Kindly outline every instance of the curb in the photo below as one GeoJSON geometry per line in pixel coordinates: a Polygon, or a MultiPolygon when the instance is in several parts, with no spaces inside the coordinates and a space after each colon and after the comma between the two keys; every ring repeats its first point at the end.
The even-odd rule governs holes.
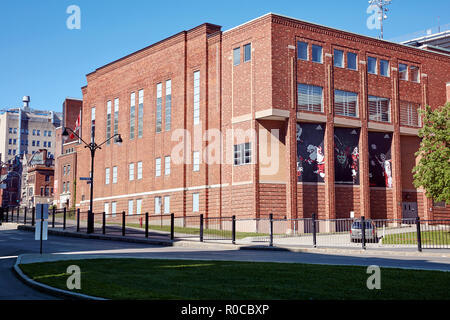
{"type": "Polygon", "coordinates": [[[38,282],[31,279],[26,275],[22,271],[19,266],[23,255],[17,256],[16,262],[13,269],[17,277],[23,282],[27,285],[36,289],[39,291],[50,294],[55,296],[64,298],[72,300],[93,300],[102,301],[109,300],[103,298],[95,297],[77,293],[64,290],[52,287],[38,282]]]}
{"type": "MultiPolygon", "coordinates": [[[[78,233],[69,231],[53,230],[48,230],[49,234],[58,236],[78,238],[117,241],[135,243],[140,243],[152,245],[163,246],[202,248],[220,248],[232,250],[252,250],[275,251],[293,252],[297,253],[348,254],[352,255],[356,254],[369,256],[375,254],[403,256],[427,257],[435,257],[450,258],[450,253],[407,251],[381,250],[370,250],[339,248],[301,248],[285,246],[276,246],[272,247],[259,245],[252,245],[217,243],[193,242],[195,241],[181,240],[180,241],[147,239],[97,234],[92,234],[78,233]]],[[[34,231],[35,227],[22,225],[18,225],[16,229],[24,231],[34,231]]]]}

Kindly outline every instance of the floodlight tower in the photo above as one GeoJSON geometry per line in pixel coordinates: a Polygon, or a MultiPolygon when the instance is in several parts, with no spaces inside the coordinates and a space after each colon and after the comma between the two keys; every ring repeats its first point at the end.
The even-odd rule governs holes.
{"type": "Polygon", "coordinates": [[[379,10],[378,11],[379,16],[378,19],[380,21],[381,31],[381,39],[383,39],[383,21],[387,19],[388,18],[386,13],[389,11],[387,7],[387,6],[391,4],[392,0],[368,0],[369,4],[372,5],[377,6],[379,10]]]}

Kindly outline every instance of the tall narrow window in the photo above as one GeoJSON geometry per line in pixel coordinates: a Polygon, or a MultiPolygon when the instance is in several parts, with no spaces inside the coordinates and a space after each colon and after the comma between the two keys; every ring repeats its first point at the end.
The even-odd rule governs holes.
{"type": "Polygon", "coordinates": [[[166,156],[165,159],[165,174],[166,176],[170,175],[171,169],[171,158],[170,156],[166,156]]]}
{"type": "Polygon", "coordinates": [[[200,153],[198,151],[194,151],[193,154],[193,170],[194,172],[198,172],[200,169],[200,153]]]}
{"type": "Polygon", "coordinates": [[[130,163],[129,166],[129,180],[132,181],[134,180],[134,163],[130,163]]]}
{"type": "Polygon", "coordinates": [[[117,173],[118,175],[117,167],[113,167],[113,184],[116,184],[117,182],[117,173]]]}
{"type": "MultiPolygon", "coordinates": [[[[107,104],[107,116],[106,133],[106,139],[110,139],[111,138],[111,105],[112,107],[111,101],[108,101],[107,104]]],[[[109,145],[110,144],[110,140],[106,143],[109,145]]]]}
{"type": "Polygon", "coordinates": [[[155,214],[161,214],[161,197],[155,197],[155,214]]]}
{"type": "Polygon", "coordinates": [[[119,112],[119,100],[117,97],[114,101],[114,135],[117,134],[118,134],[118,130],[119,112]]]}
{"type": "Polygon", "coordinates": [[[196,125],[200,123],[200,71],[196,71],[195,73],[194,71],[194,104],[193,108],[194,113],[193,117],[194,125],[196,125]]]}
{"type": "Polygon", "coordinates": [[[356,93],[338,90],[335,90],[335,114],[344,116],[353,117],[358,117],[358,96],[356,93]]]}
{"type": "Polygon", "coordinates": [[[199,193],[194,193],[193,196],[193,212],[199,212],[199,193]]]}
{"type": "Polygon", "coordinates": [[[172,107],[171,100],[172,102],[171,95],[171,80],[167,80],[166,83],[166,88],[165,107],[165,131],[170,131],[171,129],[171,105],[172,107]]]}
{"type": "Polygon", "coordinates": [[[382,76],[389,77],[389,61],[385,60],[380,60],[380,75],[382,76]]]}
{"type": "Polygon", "coordinates": [[[401,64],[400,62],[399,67],[399,79],[407,81],[408,79],[408,66],[405,64],[401,64]]]}
{"type": "Polygon", "coordinates": [[[347,55],[347,68],[351,70],[357,70],[357,54],[352,52],[348,52],[347,55]]]}
{"type": "Polygon", "coordinates": [[[342,68],[344,67],[344,52],[342,50],[334,49],[334,66],[342,68]]]}
{"type": "Polygon", "coordinates": [[[390,99],[373,96],[369,96],[369,120],[373,121],[386,122],[390,122],[390,99]]]}
{"type": "Polygon", "coordinates": [[[155,171],[156,177],[160,177],[161,175],[161,158],[156,158],[155,165],[155,171]]]}
{"type": "Polygon", "coordinates": [[[323,88],[317,86],[302,84],[298,84],[298,109],[301,110],[316,112],[323,112],[323,88]]]}
{"type": "Polygon", "coordinates": [[[142,172],[143,170],[142,166],[142,162],[138,162],[137,165],[137,178],[138,180],[142,179],[142,174],[143,176],[142,172]]]}
{"type": "Polygon", "coordinates": [[[109,215],[109,203],[104,203],[104,211],[106,215],[109,215]]]}
{"type": "Polygon", "coordinates": [[[322,63],[323,59],[323,50],[321,46],[317,45],[312,45],[312,60],[313,62],[322,63]]]}
{"type": "Polygon", "coordinates": [[[133,200],[129,200],[128,203],[128,215],[133,215],[134,213],[134,204],[133,200]]]}
{"type": "Polygon", "coordinates": [[[297,42],[298,58],[299,59],[304,60],[308,60],[308,43],[299,41],[297,42]]]}
{"type": "Polygon", "coordinates": [[[133,92],[130,97],[130,139],[134,139],[135,133],[135,102],[136,100],[135,93],[133,92]]]}
{"type": "Polygon", "coordinates": [[[138,109],[138,138],[142,138],[143,134],[143,121],[144,103],[144,90],[139,90],[138,96],[139,94],[138,109]]]}
{"type": "Polygon", "coordinates": [[[368,57],[367,63],[368,73],[373,74],[377,74],[377,59],[372,57],[368,57]]]}
{"type": "Polygon", "coordinates": [[[112,217],[116,217],[117,207],[117,202],[112,202],[111,205],[111,211],[112,217]]]}
{"type": "Polygon", "coordinates": [[[236,66],[240,64],[240,47],[233,49],[233,62],[234,66],[236,66]]]}
{"type": "Polygon", "coordinates": [[[411,76],[411,81],[416,82],[420,82],[419,73],[419,68],[415,66],[411,66],[410,68],[411,76]]]}
{"type": "Polygon", "coordinates": [[[142,213],[142,199],[137,199],[136,202],[136,214],[139,215],[142,213]]]}
{"type": "Polygon", "coordinates": [[[244,45],[244,62],[252,61],[251,60],[251,44],[248,44],[244,45]]]}
{"type": "Polygon", "coordinates": [[[105,183],[106,185],[110,184],[110,168],[106,168],[105,171],[105,183]]]}
{"type": "Polygon", "coordinates": [[[157,92],[156,111],[156,131],[157,133],[161,132],[162,122],[162,83],[158,83],[157,86],[157,92]]]}
{"type": "Polygon", "coordinates": [[[164,196],[164,214],[170,214],[170,196],[164,196]]]}

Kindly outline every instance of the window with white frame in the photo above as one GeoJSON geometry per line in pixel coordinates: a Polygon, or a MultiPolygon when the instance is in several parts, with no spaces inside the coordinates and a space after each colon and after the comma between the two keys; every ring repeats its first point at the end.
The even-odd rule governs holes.
{"type": "Polygon", "coordinates": [[[194,74],[194,93],[193,110],[194,114],[193,115],[193,119],[194,125],[196,125],[200,123],[200,71],[195,71],[194,74]]]}
{"type": "Polygon", "coordinates": [[[136,100],[136,96],[134,91],[130,96],[130,139],[134,139],[135,133],[135,129],[136,107],[135,108],[136,100]]]}
{"type": "Polygon", "coordinates": [[[104,211],[106,215],[109,215],[109,203],[104,203],[104,211]]]}
{"type": "Polygon", "coordinates": [[[166,156],[165,159],[165,174],[166,176],[170,175],[171,169],[171,158],[170,156],[166,156]]]}
{"type": "Polygon", "coordinates": [[[158,196],[158,197],[153,198],[155,199],[154,206],[155,206],[154,209],[155,214],[161,214],[161,197],[158,196]]]}
{"type": "MultiPolygon", "coordinates": [[[[112,120],[111,115],[112,110],[111,108],[112,106],[111,101],[107,101],[107,116],[106,133],[106,139],[109,139],[111,138],[111,118],[112,120]]],[[[110,144],[110,140],[108,140],[107,144],[109,145],[110,144]]]]}
{"type": "Polygon", "coordinates": [[[246,165],[251,163],[251,143],[242,143],[244,144],[234,145],[234,165],[237,166],[242,165],[246,165]]]}
{"type": "Polygon", "coordinates": [[[172,104],[171,83],[172,85],[171,80],[167,80],[166,83],[166,88],[165,107],[165,131],[170,131],[171,129],[171,110],[172,104]]]}
{"type": "Polygon", "coordinates": [[[193,212],[199,212],[199,193],[194,193],[193,196],[193,212]]]}
{"type": "Polygon", "coordinates": [[[297,43],[298,59],[304,60],[308,60],[308,43],[302,41],[298,41],[297,43]]]}
{"type": "Polygon", "coordinates": [[[134,180],[134,163],[130,163],[129,166],[129,180],[132,181],[134,180]]]}
{"type": "Polygon", "coordinates": [[[410,66],[411,80],[413,82],[420,82],[419,68],[415,66],[410,66]]]}
{"type": "Polygon", "coordinates": [[[236,66],[240,64],[240,58],[241,54],[240,56],[241,48],[239,47],[233,49],[233,65],[236,66]]]}
{"type": "Polygon", "coordinates": [[[322,63],[323,61],[323,50],[322,46],[316,45],[312,45],[312,60],[313,62],[322,63]]]}
{"type": "Polygon", "coordinates": [[[421,122],[420,115],[419,111],[421,107],[420,105],[421,104],[404,101],[400,101],[400,124],[404,126],[419,127],[421,127],[421,122]]]}
{"type": "Polygon", "coordinates": [[[157,86],[157,90],[156,113],[156,131],[157,133],[161,132],[162,128],[162,83],[158,83],[157,86]]]}
{"type": "Polygon", "coordinates": [[[335,90],[335,115],[338,115],[352,117],[358,117],[358,94],[356,93],[338,90],[335,90]]]}
{"type": "Polygon", "coordinates": [[[373,74],[377,74],[377,58],[372,57],[368,57],[367,62],[367,67],[368,73],[373,74]]]}
{"type": "Polygon", "coordinates": [[[170,196],[164,196],[164,214],[170,214],[170,196]]]}
{"type": "Polygon", "coordinates": [[[156,177],[160,177],[161,175],[161,158],[156,158],[155,161],[155,173],[156,177]]]}
{"type": "Polygon", "coordinates": [[[198,172],[200,169],[200,153],[198,151],[194,151],[193,154],[193,170],[194,172],[198,172]]]}
{"type": "Polygon", "coordinates": [[[118,130],[119,112],[119,100],[117,97],[114,101],[114,135],[117,134],[118,134],[118,130]]]}
{"type": "Polygon", "coordinates": [[[380,62],[380,75],[382,76],[389,77],[389,61],[381,59],[380,62]]]}
{"type": "Polygon", "coordinates": [[[136,202],[136,214],[138,215],[142,214],[142,199],[137,199],[136,202]]]}
{"type": "Polygon", "coordinates": [[[390,107],[390,99],[386,98],[379,97],[373,96],[369,96],[369,120],[373,121],[384,122],[390,122],[391,117],[390,112],[391,114],[390,107]]]}
{"type": "Polygon", "coordinates": [[[133,200],[129,200],[128,203],[128,215],[133,215],[134,213],[134,202],[133,200]]]}
{"type": "Polygon", "coordinates": [[[245,45],[244,46],[244,62],[247,62],[251,61],[251,45],[250,43],[245,45]]]}
{"type": "Polygon", "coordinates": [[[323,88],[318,86],[311,85],[305,84],[298,84],[298,108],[299,110],[315,112],[323,112],[323,88]]]}
{"type": "Polygon", "coordinates": [[[137,178],[138,180],[142,179],[143,171],[142,162],[138,162],[137,165],[137,178]]]}
{"type": "Polygon", "coordinates": [[[115,184],[117,183],[117,177],[118,173],[117,166],[116,166],[114,167],[113,168],[113,176],[112,183],[115,184]]]}
{"type": "Polygon", "coordinates": [[[112,202],[111,205],[111,213],[113,217],[116,217],[117,209],[117,202],[112,202]]]}
{"type": "Polygon", "coordinates": [[[408,66],[405,64],[400,63],[399,66],[399,79],[407,81],[408,79],[408,66]]]}
{"type": "Polygon", "coordinates": [[[105,183],[106,185],[110,184],[110,168],[106,168],[105,171],[105,183]]]}
{"type": "Polygon", "coordinates": [[[343,68],[344,66],[344,52],[342,50],[334,49],[334,66],[336,67],[343,68]]]}
{"type": "Polygon", "coordinates": [[[138,95],[138,119],[138,138],[142,138],[143,134],[143,121],[144,103],[144,90],[139,90],[138,95]]]}

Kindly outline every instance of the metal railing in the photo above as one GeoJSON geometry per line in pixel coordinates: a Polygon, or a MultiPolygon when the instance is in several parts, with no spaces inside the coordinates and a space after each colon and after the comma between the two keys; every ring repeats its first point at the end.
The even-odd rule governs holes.
{"type": "MultiPolygon", "coordinates": [[[[98,234],[167,240],[190,240],[222,242],[245,245],[292,246],[311,247],[388,248],[415,248],[420,251],[424,249],[450,249],[450,220],[392,219],[367,219],[363,217],[356,219],[317,219],[316,213],[310,218],[293,219],[275,218],[272,214],[256,219],[251,218],[247,219],[233,217],[207,217],[203,215],[177,216],[169,214],[152,215],[148,213],[140,214],[128,214],[124,211],[116,214],[94,213],[94,233],[98,234]]],[[[60,229],[75,232],[87,233],[88,211],[71,210],[65,208],[49,210],[48,224],[50,229],[60,229]]],[[[7,208],[0,210],[0,222],[14,222],[34,227],[36,208],[7,208]]]]}

